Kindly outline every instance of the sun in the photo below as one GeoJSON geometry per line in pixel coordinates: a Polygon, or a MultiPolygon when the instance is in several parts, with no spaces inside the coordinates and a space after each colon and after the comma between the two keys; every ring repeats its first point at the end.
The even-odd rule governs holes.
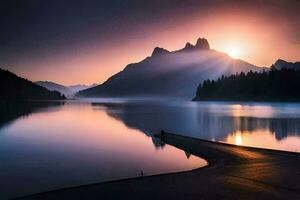
{"type": "Polygon", "coordinates": [[[239,58],[240,54],[240,52],[237,48],[231,47],[232,48],[228,48],[227,53],[230,57],[235,58],[239,58]]]}

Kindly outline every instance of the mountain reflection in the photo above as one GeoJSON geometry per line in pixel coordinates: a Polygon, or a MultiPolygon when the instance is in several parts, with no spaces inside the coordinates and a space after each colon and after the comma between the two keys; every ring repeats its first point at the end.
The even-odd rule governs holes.
{"type": "Polygon", "coordinates": [[[151,137],[153,145],[156,146],[154,147],[158,149],[161,148],[161,149],[164,148],[165,144],[161,139],[155,137],[151,137]]]}
{"type": "MultiPolygon", "coordinates": [[[[0,199],[11,199],[29,194],[75,186],[140,176],[141,171],[147,175],[161,174],[193,169],[207,165],[206,161],[193,155],[188,159],[183,151],[172,146],[162,143],[155,138],[150,138],[146,136],[139,130],[127,128],[122,122],[111,117],[105,111],[108,107],[94,107],[87,103],[67,100],[65,104],[59,103],[33,103],[1,105],[0,152],[0,189],[0,199]]],[[[120,111],[117,106],[110,111],[120,111]]]]}
{"type": "MultiPolygon", "coordinates": [[[[295,151],[300,151],[300,104],[267,104],[255,103],[244,105],[229,103],[201,103],[166,101],[123,101],[120,102],[92,103],[92,110],[103,110],[108,116],[120,121],[129,128],[137,129],[151,138],[153,144],[156,149],[164,148],[165,144],[158,139],[153,137],[154,133],[163,130],[175,133],[198,138],[216,141],[222,141],[239,145],[265,147],[295,151]]],[[[0,103],[0,130],[7,125],[21,117],[27,117],[33,113],[57,111],[64,102],[18,102],[0,103]]],[[[88,121],[97,120],[90,117],[88,121]]]]}
{"type": "MultiPolygon", "coordinates": [[[[293,136],[300,136],[300,122],[299,113],[294,116],[286,115],[286,106],[283,111],[281,107],[259,106],[259,110],[255,106],[252,108],[248,106],[246,110],[243,106],[236,106],[219,104],[212,106],[208,105],[202,106],[189,106],[176,104],[154,103],[128,102],[121,105],[99,104],[93,104],[93,106],[104,106],[108,115],[123,122],[128,127],[138,129],[142,131],[147,135],[152,136],[154,132],[160,131],[162,129],[171,132],[204,139],[220,141],[224,141],[237,144],[242,144],[242,138],[245,133],[253,135],[263,132],[274,137],[276,141],[284,140],[285,138],[293,136]],[[227,140],[232,135],[236,133],[240,134],[236,140],[236,142],[227,140]]],[[[155,142],[155,146],[160,143],[155,142]]]]}
{"type": "Polygon", "coordinates": [[[53,109],[64,104],[64,102],[56,101],[43,101],[37,102],[39,101],[33,102],[20,101],[16,101],[14,102],[0,102],[0,129],[4,127],[12,122],[18,118],[28,116],[33,113],[42,111],[45,109],[49,109],[47,110],[53,109]]]}

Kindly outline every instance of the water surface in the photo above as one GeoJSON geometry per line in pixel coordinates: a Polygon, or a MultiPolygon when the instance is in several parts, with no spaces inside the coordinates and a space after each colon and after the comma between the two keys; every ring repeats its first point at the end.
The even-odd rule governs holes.
{"type": "Polygon", "coordinates": [[[147,134],[158,131],[162,129],[171,132],[192,137],[215,141],[220,141],[238,145],[250,146],[290,151],[300,152],[300,103],[268,103],[246,102],[196,102],[176,100],[162,100],[150,101],[138,99],[120,100],[116,101],[111,99],[92,99],[84,101],[99,101],[99,103],[93,103],[93,106],[104,105],[107,107],[114,107],[116,108],[107,110],[107,114],[123,122],[128,127],[138,129],[147,134]],[[106,101],[111,103],[101,103],[101,101],[106,101]]]}
{"type": "Polygon", "coordinates": [[[98,105],[94,107],[91,103],[68,102],[64,103],[53,103],[49,105],[45,103],[37,103],[33,105],[26,104],[22,105],[10,105],[1,108],[0,127],[0,199],[5,199],[61,188],[125,178],[180,171],[194,169],[206,165],[206,161],[169,145],[162,144],[159,140],[149,137],[138,129],[128,127],[121,121],[109,115],[108,110],[114,113],[115,107],[110,108],[98,105]]]}
{"type": "Polygon", "coordinates": [[[166,99],[84,99],[62,103],[24,105],[0,106],[0,178],[0,199],[10,198],[26,194],[45,191],[54,189],[123,178],[193,169],[205,165],[205,161],[153,138],[153,134],[158,131],[163,130],[192,137],[241,145],[300,152],[300,104],[294,103],[216,102],[196,102],[166,99]]]}

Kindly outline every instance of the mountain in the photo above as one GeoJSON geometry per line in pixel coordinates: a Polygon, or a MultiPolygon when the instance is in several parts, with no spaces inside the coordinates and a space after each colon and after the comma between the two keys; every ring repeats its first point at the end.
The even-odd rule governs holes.
{"type": "Polygon", "coordinates": [[[38,81],[34,83],[46,88],[51,91],[57,91],[69,98],[73,98],[76,92],[81,91],[79,90],[84,90],[89,88],[97,86],[97,84],[88,85],[80,84],[76,85],[68,86],[63,85],[48,81],[38,81]]]}
{"type": "Polygon", "coordinates": [[[171,52],[165,49],[158,47],[155,48],[151,56],[137,63],[127,65],[122,71],[114,75],[102,84],[98,86],[78,92],[76,95],[79,97],[94,97],[108,96],[112,97],[125,96],[162,96],[185,97],[192,98],[199,83],[207,78],[214,79],[223,74],[227,75],[239,72],[246,72],[252,70],[260,70],[261,68],[239,59],[233,59],[227,55],[211,49],[207,40],[203,38],[199,38],[194,46],[188,42],[183,49],[171,52]]]}
{"type": "Polygon", "coordinates": [[[73,85],[68,87],[73,93],[74,94],[82,90],[83,90],[93,87],[95,87],[99,84],[95,84],[95,83],[91,85],[80,84],[76,85],[73,85]]]}
{"type": "Polygon", "coordinates": [[[30,81],[20,77],[6,70],[4,70],[0,68],[0,78],[1,82],[0,87],[0,99],[3,100],[58,100],[65,99],[65,97],[58,92],[54,91],[49,91],[49,90],[30,81]]]}
{"type": "Polygon", "coordinates": [[[279,70],[272,66],[271,70],[260,72],[253,72],[251,71],[246,74],[244,73],[237,74],[226,77],[222,76],[222,77],[215,81],[210,80],[206,80],[202,83],[199,84],[194,100],[213,100],[256,101],[300,101],[300,71],[292,68],[286,67],[279,69],[279,70]]]}
{"type": "Polygon", "coordinates": [[[286,68],[287,69],[291,69],[300,70],[300,62],[294,62],[296,63],[290,62],[288,62],[284,60],[280,59],[279,59],[273,64],[273,68],[274,67],[279,70],[280,69],[286,68]]]}
{"type": "Polygon", "coordinates": [[[72,90],[67,87],[63,85],[48,81],[39,81],[35,82],[35,83],[41,86],[46,88],[51,91],[57,91],[69,98],[73,96],[75,94],[72,90]]]}

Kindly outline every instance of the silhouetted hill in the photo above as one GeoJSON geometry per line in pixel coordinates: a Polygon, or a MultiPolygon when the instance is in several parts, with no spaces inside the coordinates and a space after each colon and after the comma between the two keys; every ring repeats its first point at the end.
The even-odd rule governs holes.
{"type": "Polygon", "coordinates": [[[279,70],[280,69],[285,69],[283,68],[290,69],[300,70],[300,62],[298,62],[292,63],[294,62],[288,62],[284,60],[280,59],[278,59],[273,65],[275,68],[279,70]]]}
{"type": "Polygon", "coordinates": [[[46,88],[51,91],[57,91],[69,98],[72,97],[76,93],[72,91],[66,86],[52,82],[48,81],[38,81],[36,82],[35,83],[41,86],[46,88]]]}
{"type": "Polygon", "coordinates": [[[0,87],[0,100],[56,100],[65,99],[64,95],[63,97],[59,92],[54,91],[50,91],[43,87],[35,84],[34,83],[23,78],[21,78],[14,74],[6,70],[0,69],[0,78],[1,82],[0,87]]]}
{"type": "Polygon", "coordinates": [[[294,69],[290,67],[285,67],[279,70],[273,65],[270,71],[258,72],[241,73],[227,77],[223,76],[216,81],[212,80],[207,80],[198,86],[197,92],[194,100],[221,100],[256,101],[300,101],[300,71],[294,69]]]}
{"type": "Polygon", "coordinates": [[[236,60],[223,53],[218,52],[210,49],[208,41],[203,38],[199,38],[195,46],[189,43],[182,49],[171,52],[162,48],[156,47],[151,56],[138,63],[130,64],[125,67],[124,70],[109,78],[107,81],[100,85],[89,89],[78,92],[76,95],[82,97],[93,97],[110,96],[114,97],[127,96],[160,96],[193,97],[196,89],[199,83],[207,78],[214,79],[223,74],[228,75],[238,72],[247,72],[251,70],[258,70],[262,69],[258,67],[241,60],[236,60]]]}

